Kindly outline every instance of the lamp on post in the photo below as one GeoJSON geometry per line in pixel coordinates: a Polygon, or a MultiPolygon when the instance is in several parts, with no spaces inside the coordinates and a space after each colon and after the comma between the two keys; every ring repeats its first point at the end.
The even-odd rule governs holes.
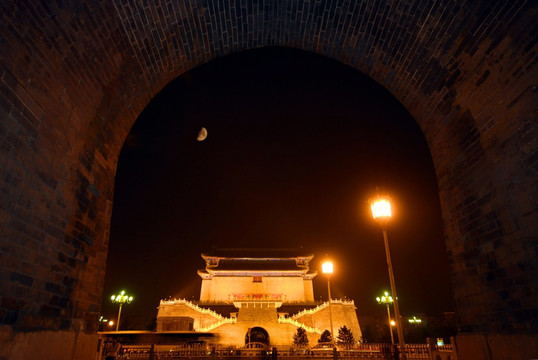
{"type": "Polygon", "coordinates": [[[399,309],[395,283],[387,234],[387,226],[392,216],[390,202],[390,197],[387,196],[383,197],[378,197],[370,201],[373,218],[381,227],[383,233],[386,256],[390,282],[392,295],[393,295],[395,317],[397,329],[399,344],[401,351],[401,359],[405,359],[405,345],[403,335],[403,331],[401,323],[401,318],[399,309]]]}
{"type": "Polygon", "coordinates": [[[386,305],[388,317],[388,322],[390,333],[391,341],[392,345],[394,345],[394,341],[392,327],[392,323],[390,315],[390,306],[393,302],[392,296],[391,296],[385,291],[383,296],[379,297],[376,297],[376,299],[379,304],[383,304],[386,305]]]}
{"type": "Polygon", "coordinates": [[[111,297],[111,301],[119,304],[119,308],[115,331],[118,331],[119,327],[121,312],[123,304],[126,303],[128,304],[132,302],[133,298],[132,296],[129,296],[124,293],[126,292],[122,290],[120,294],[118,295],[112,295],[111,297]]]}
{"type": "Polygon", "coordinates": [[[328,290],[329,306],[330,328],[331,326],[331,342],[334,348],[335,341],[334,343],[334,332],[332,316],[332,305],[330,287],[330,277],[333,272],[333,265],[331,261],[327,261],[322,264],[322,273],[327,275],[328,290]]]}

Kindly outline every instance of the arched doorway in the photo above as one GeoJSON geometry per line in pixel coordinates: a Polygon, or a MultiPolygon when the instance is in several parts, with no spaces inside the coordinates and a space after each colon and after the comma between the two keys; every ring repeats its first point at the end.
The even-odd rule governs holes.
{"type": "Polygon", "coordinates": [[[300,10],[271,1],[243,7],[239,2],[175,2],[166,7],[132,2],[76,2],[51,5],[18,6],[16,1],[5,1],[0,23],[4,34],[2,65],[2,167],[2,250],[2,268],[6,282],[1,322],[25,336],[34,331],[51,330],[58,340],[57,329],[79,333],[81,326],[88,335],[95,331],[104,276],[116,160],[125,137],[139,112],[166,83],[196,65],[232,52],[274,44],[292,46],[330,56],[365,72],[396,95],[422,126],[430,144],[437,171],[459,320],[463,334],[500,334],[507,342],[512,334],[538,333],[537,325],[528,314],[536,310],[532,292],[524,290],[535,287],[537,268],[531,242],[537,232],[536,190],[536,76],[536,36],[533,30],[537,5],[532,2],[432,2],[428,4],[410,1],[384,6],[362,4],[306,2],[300,10]],[[82,33],[77,25],[97,23],[107,26],[88,26],[82,33]],[[51,76],[61,67],[63,76],[51,76]],[[22,33],[40,35],[22,37],[22,33]]]}
{"type": "MultiPolygon", "coordinates": [[[[105,293],[111,292],[123,282],[130,282],[141,290],[151,287],[153,291],[131,305],[130,311],[144,311],[160,300],[163,294],[174,294],[175,288],[187,286],[191,276],[155,284],[154,279],[169,276],[164,270],[176,262],[175,251],[190,252],[176,237],[186,238],[196,234],[203,249],[205,239],[213,239],[215,231],[220,233],[220,241],[240,247],[253,247],[251,239],[277,247],[306,245],[316,253],[326,240],[316,234],[332,234],[332,224],[339,223],[339,242],[331,245],[332,250],[341,252],[340,264],[350,264],[346,272],[374,293],[377,284],[387,280],[385,256],[379,243],[364,244],[355,239],[381,237],[369,216],[350,216],[358,200],[353,193],[363,197],[377,185],[385,187],[387,179],[398,179],[389,187],[414,199],[421,198],[425,209],[409,207],[415,201],[405,201],[406,214],[428,213],[432,218],[429,229],[418,223],[410,224],[394,246],[395,256],[405,258],[415,256],[423,259],[417,267],[398,268],[398,277],[420,279],[429,273],[432,294],[427,304],[411,311],[434,313],[450,310],[448,271],[441,232],[441,219],[435,176],[425,141],[414,120],[389,92],[361,73],[347,66],[318,55],[294,49],[274,47],[252,50],[219,59],[198,68],[175,80],[161,92],[139,117],[128,138],[118,164],[105,293]],[[154,231],[155,208],[171,209],[166,216],[158,216],[159,228],[162,233],[156,242],[145,241],[154,231]],[[369,151],[378,144],[387,142],[398,151],[387,156],[369,151]],[[204,142],[192,141],[200,123],[207,127],[209,135],[204,142]],[[256,179],[256,193],[274,195],[252,198],[251,188],[242,186],[244,179],[256,179]],[[127,260],[151,270],[139,275],[123,264],[127,260]],[[157,251],[162,256],[136,261],[137,254],[144,254],[157,251]],[[204,225],[200,228],[195,216],[183,216],[184,209],[203,217],[204,225]],[[362,266],[371,270],[369,276],[357,266],[359,257],[362,266]],[[401,243],[418,244],[422,246],[397,248],[401,243]],[[404,170],[388,164],[408,164],[404,170]],[[378,257],[361,255],[377,250],[378,257]],[[167,166],[155,166],[156,157],[167,166]],[[153,187],[155,179],[160,179],[158,190],[153,187]],[[133,254],[128,258],[124,257],[127,248],[133,254]],[[158,146],[152,146],[152,139],[159,139],[158,146]],[[331,202],[343,194],[347,194],[336,203],[331,202]],[[240,227],[242,235],[237,237],[235,229],[240,227]],[[146,220],[133,223],[136,216],[146,220]],[[291,218],[295,219],[293,226],[288,226],[291,218]],[[319,193],[328,183],[332,186],[319,193]],[[307,210],[299,204],[310,204],[307,210]],[[315,218],[324,220],[310,223],[315,218]]],[[[188,276],[200,264],[199,254],[191,251],[176,269],[188,276]]],[[[361,296],[351,284],[344,284],[340,294],[355,299],[361,296]]],[[[314,282],[314,293],[325,294],[327,288],[323,282],[314,282]]],[[[419,293],[421,280],[411,282],[408,292],[419,293]]],[[[360,310],[367,313],[377,310],[377,304],[363,304],[360,310]]],[[[113,313],[115,305],[104,299],[103,310],[113,313]]],[[[190,293],[177,296],[197,297],[199,288],[190,293]]]]}
{"type": "Polygon", "coordinates": [[[245,344],[247,344],[253,342],[263,343],[264,344],[269,345],[269,335],[265,329],[261,327],[254,327],[248,329],[246,334],[245,337],[245,344]]]}

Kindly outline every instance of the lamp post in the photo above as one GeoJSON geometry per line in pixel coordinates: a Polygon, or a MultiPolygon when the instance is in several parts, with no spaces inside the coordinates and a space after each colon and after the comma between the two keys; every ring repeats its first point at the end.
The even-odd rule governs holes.
{"type": "Polygon", "coordinates": [[[332,316],[332,305],[330,289],[330,276],[333,272],[333,265],[331,261],[326,261],[326,262],[322,264],[322,273],[327,274],[328,291],[329,305],[329,309],[331,333],[331,342],[334,348],[334,332],[332,316]]]}
{"type": "Polygon", "coordinates": [[[390,332],[391,340],[392,345],[394,345],[394,341],[392,327],[392,323],[390,315],[390,306],[393,302],[392,296],[389,295],[388,292],[384,292],[384,295],[380,297],[375,298],[379,304],[385,304],[387,309],[388,319],[389,328],[390,332]]]}
{"type": "Polygon", "coordinates": [[[124,293],[126,292],[122,290],[120,294],[118,295],[112,295],[111,297],[111,301],[119,304],[119,308],[115,331],[118,331],[119,326],[122,307],[124,303],[128,304],[132,302],[133,298],[132,296],[129,296],[124,293]]]}
{"type": "Polygon", "coordinates": [[[403,331],[401,323],[401,318],[399,309],[395,283],[387,234],[387,225],[391,218],[391,214],[390,197],[378,197],[371,201],[371,209],[374,220],[380,224],[383,233],[386,256],[392,295],[393,295],[395,317],[399,343],[401,351],[401,358],[405,360],[405,345],[403,335],[403,331]]]}

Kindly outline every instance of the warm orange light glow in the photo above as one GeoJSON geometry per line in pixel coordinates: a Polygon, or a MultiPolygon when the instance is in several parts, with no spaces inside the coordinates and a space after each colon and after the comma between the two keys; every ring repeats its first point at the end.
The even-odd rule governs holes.
{"type": "Polygon", "coordinates": [[[333,272],[333,263],[330,261],[328,261],[322,264],[322,272],[325,274],[332,274],[333,272]]]}
{"type": "Polygon", "coordinates": [[[108,322],[108,326],[113,326],[114,324],[114,320],[113,322],[112,320],[108,322]]]}
{"type": "Polygon", "coordinates": [[[371,207],[372,213],[374,219],[381,218],[391,218],[392,214],[391,213],[391,209],[390,202],[388,198],[379,198],[375,200],[374,199],[371,203],[371,207]]]}
{"type": "Polygon", "coordinates": [[[392,319],[390,323],[391,325],[392,326],[396,326],[396,322],[393,320],[392,319]]]}

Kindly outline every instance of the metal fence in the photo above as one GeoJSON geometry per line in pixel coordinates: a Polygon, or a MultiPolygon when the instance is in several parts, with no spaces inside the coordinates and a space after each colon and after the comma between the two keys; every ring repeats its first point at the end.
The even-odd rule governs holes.
{"type": "MultiPolygon", "coordinates": [[[[268,347],[264,349],[247,349],[237,346],[229,346],[205,344],[123,344],[118,359],[137,359],[143,360],[171,359],[210,360],[228,360],[251,359],[273,360],[282,359],[286,360],[299,359],[329,359],[333,360],[342,359],[346,360],[367,358],[372,360],[391,359],[398,358],[400,347],[384,344],[359,344],[355,346],[335,350],[331,349],[310,349],[287,346],[268,347]]],[[[430,344],[405,344],[406,359],[451,360],[457,360],[457,354],[452,345],[438,346],[430,342],[430,344]]],[[[98,352],[97,360],[105,359],[106,346],[102,346],[98,352]]]]}

